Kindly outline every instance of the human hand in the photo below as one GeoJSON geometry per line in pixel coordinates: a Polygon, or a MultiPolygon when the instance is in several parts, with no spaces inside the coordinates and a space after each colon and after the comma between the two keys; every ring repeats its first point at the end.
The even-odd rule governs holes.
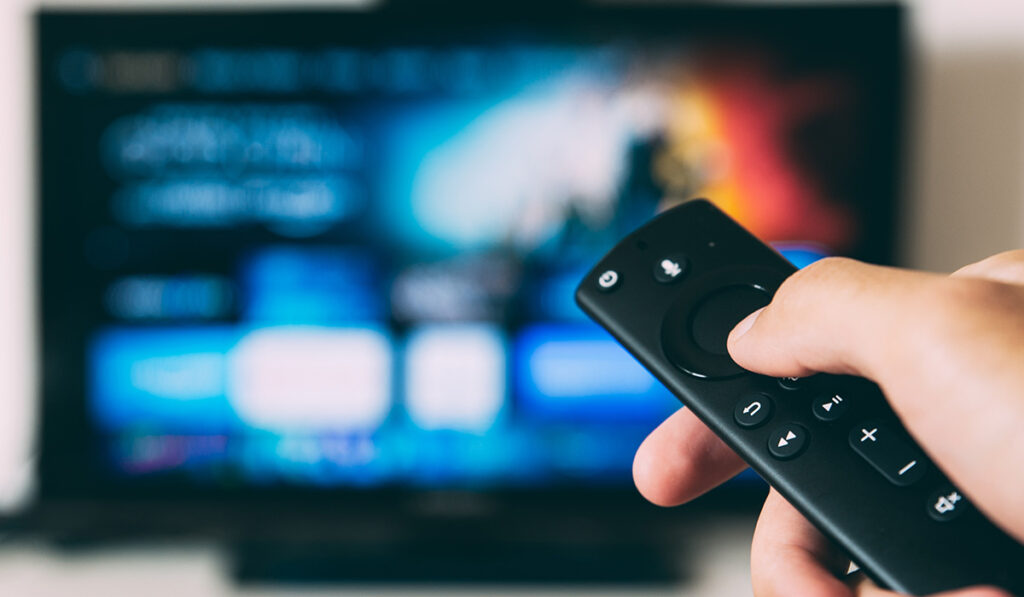
{"type": "MultiPolygon", "coordinates": [[[[770,305],[741,321],[729,336],[729,354],[744,368],[771,376],[805,376],[817,372],[859,375],[877,382],[909,432],[981,511],[1015,538],[1024,542],[1024,478],[1006,473],[1024,470],[1024,311],[1024,250],[1000,254],[966,267],[949,276],[872,266],[845,259],[824,259],[795,274],[783,284],[770,305]],[[955,446],[946,438],[958,436],[955,446]]],[[[809,595],[833,597],[896,595],[878,588],[860,574],[844,578],[849,561],[773,489],[767,497],[754,533],[751,556],[752,582],[756,596],[809,595]]],[[[634,463],[634,479],[641,494],[656,504],[670,507],[690,500],[746,469],[746,464],[686,408],[663,422],[639,447],[634,463]]],[[[942,594],[948,597],[991,597],[1007,594],[997,589],[980,587],[942,594]]]]}

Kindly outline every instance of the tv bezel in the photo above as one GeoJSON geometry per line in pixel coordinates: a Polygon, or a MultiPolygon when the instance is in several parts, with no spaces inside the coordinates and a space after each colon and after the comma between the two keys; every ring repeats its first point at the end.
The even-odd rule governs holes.
{"type": "MultiPolygon", "coordinates": [[[[93,521],[122,517],[160,534],[169,532],[169,520],[180,528],[245,530],[253,525],[273,526],[272,513],[279,522],[316,516],[348,520],[404,520],[469,519],[494,529],[500,520],[546,521],[584,516],[610,524],[656,523],[678,515],[651,507],[628,485],[613,487],[590,486],[514,489],[336,488],[224,486],[220,487],[128,480],[101,484],[84,474],[67,448],[88,431],[85,397],[85,348],[65,343],[63,331],[70,324],[63,294],[76,275],[62,258],[61,233],[68,224],[51,206],[59,204],[51,183],[60,152],[50,110],[57,84],[43,72],[59,49],[75,45],[149,48],[184,44],[316,46],[334,44],[343,34],[372,39],[375,24],[385,21],[413,38],[426,23],[456,24],[464,30],[477,23],[483,43],[496,31],[527,27],[539,33],[587,35],[600,29],[684,33],[703,38],[751,35],[768,40],[799,35],[803,44],[855,42],[850,51],[865,50],[890,58],[876,74],[886,89],[891,132],[888,146],[879,148],[878,159],[889,166],[881,184],[889,190],[869,199],[865,234],[876,242],[859,250],[858,257],[878,263],[894,263],[902,183],[906,50],[904,9],[896,4],[849,5],[647,4],[565,2],[506,3],[416,2],[326,10],[297,10],[276,8],[121,10],[43,9],[36,16],[38,247],[37,291],[41,405],[37,504],[65,525],[84,524],[81,516],[69,514],[87,511],[93,521]]],[[[701,503],[710,508],[750,507],[764,492],[763,484],[729,484],[701,503]]]]}

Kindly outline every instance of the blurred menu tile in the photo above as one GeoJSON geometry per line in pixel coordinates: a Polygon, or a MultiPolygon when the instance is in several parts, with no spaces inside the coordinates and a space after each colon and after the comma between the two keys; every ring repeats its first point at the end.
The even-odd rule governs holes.
{"type": "Polygon", "coordinates": [[[356,171],[365,165],[364,142],[357,126],[343,124],[324,109],[306,104],[267,105],[263,104],[239,104],[227,106],[162,103],[140,112],[127,114],[113,121],[104,132],[101,139],[101,154],[108,173],[115,179],[130,182],[142,177],[197,176],[204,174],[215,180],[253,174],[356,171]]]}
{"type": "Polygon", "coordinates": [[[183,468],[208,474],[210,470],[217,470],[217,466],[225,463],[229,457],[228,449],[231,439],[226,435],[164,435],[128,434],[119,438],[113,447],[113,459],[116,467],[123,472],[142,475],[183,468]]]}
{"type": "Polygon", "coordinates": [[[255,482],[281,482],[311,484],[324,486],[347,485],[367,485],[377,483],[385,479],[390,471],[387,460],[379,458],[377,445],[373,438],[363,435],[305,434],[287,433],[276,437],[269,437],[253,444],[257,450],[255,459],[250,459],[250,463],[259,467],[247,469],[247,476],[255,482]]]}
{"type": "Polygon", "coordinates": [[[392,350],[389,338],[374,328],[332,328],[308,326],[281,326],[256,329],[245,335],[229,354],[228,394],[231,404],[241,420],[251,428],[283,432],[296,432],[326,430],[339,433],[373,430],[385,420],[391,409],[392,350]]]}
{"type": "Polygon", "coordinates": [[[516,381],[521,393],[521,405],[524,411],[539,418],[572,421],[587,421],[656,420],[677,408],[678,404],[662,386],[604,331],[590,324],[538,324],[526,328],[517,340],[515,354],[516,381]]]}
{"type": "Polygon", "coordinates": [[[425,47],[410,46],[380,49],[335,47],[319,51],[307,51],[278,47],[245,48],[203,47],[190,52],[167,50],[134,50],[96,51],[92,49],[76,49],[65,52],[58,61],[55,76],[67,91],[78,94],[93,92],[124,94],[191,92],[212,96],[248,94],[285,95],[317,90],[337,94],[375,93],[389,95],[432,94],[445,93],[463,95],[518,88],[543,76],[553,76],[569,66],[582,64],[591,69],[605,71],[621,67],[622,53],[610,48],[575,48],[508,44],[496,49],[477,46],[425,47]]]}
{"type": "Polygon", "coordinates": [[[509,304],[519,289],[517,284],[521,277],[519,266],[510,258],[490,254],[478,256],[457,255],[451,258],[427,263],[414,263],[398,271],[391,288],[391,309],[396,320],[404,322],[437,321],[455,322],[476,321],[500,321],[508,315],[509,304]]]}
{"type": "Polygon", "coordinates": [[[247,226],[261,226],[279,235],[291,238],[302,238],[320,234],[354,215],[363,202],[363,195],[356,185],[338,176],[261,175],[233,180],[213,180],[201,177],[128,184],[114,195],[111,209],[120,223],[130,228],[154,228],[211,230],[247,226]]]}
{"type": "Polygon", "coordinates": [[[506,351],[502,334],[498,328],[491,326],[436,325],[419,329],[411,335],[405,350],[406,363],[405,404],[407,413],[414,424],[425,430],[447,429],[477,433],[485,432],[493,426],[505,403],[506,383],[506,351]]]}
{"type": "Polygon", "coordinates": [[[236,340],[236,331],[227,327],[179,327],[175,328],[112,328],[97,335],[92,342],[90,370],[90,390],[93,415],[103,427],[108,429],[141,428],[156,432],[204,433],[222,431],[237,423],[225,393],[226,354],[236,340]]]}
{"type": "Polygon", "coordinates": [[[193,84],[198,91],[209,93],[240,92],[292,93],[300,90],[300,53],[291,50],[269,49],[238,51],[219,49],[205,49],[192,54],[193,84]]]}
{"type": "Polygon", "coordinates": [[[379,289],[378,276],[370,254],[358,251],[334,248],[304,248],[279,246],[266,248],[253,254],[243,262],[241,275],[244,295],[242,299],[242,318],[262,324],[314,324],[333,325],[381,319],[385,304],[379,289]]]}
{"type": "Polygon", "coordinates": [[[201,320],[223,318],[230,315],[234,299],[234,285],[230,280],[222,276],[207,274],[184,274],[172,276],[152,275],[126,276],[115,281],[105,293],[104,304],[112,317],[128,320],[201,320]]]}

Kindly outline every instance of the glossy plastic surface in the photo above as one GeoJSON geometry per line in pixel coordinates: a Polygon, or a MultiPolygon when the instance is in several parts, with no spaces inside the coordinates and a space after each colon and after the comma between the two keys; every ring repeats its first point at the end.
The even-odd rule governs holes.
{"type": "Polygon", "coordinates": [[[959,492],[911,439],[874,384],[859,378],[819,375],[797,383],[756,375],[742,370],[726,356],[707,350],[716,334],[727,333],[740,315],[731,311],[756,305],[749,288],[771,294],[796,268],[708,202],[699,199],[665,212],[624,239],[595,266],[578,287],[576,298],[581,308],[601,325],[811,521],[846,550],[868,574],[883,586],[917,595],[977,584],[991,584],[1024,594],[1024,547],[992,524],[959,492]],[[670,285],[658,280],[654,273],[668,255],[688,265],[670,285]],[[707,301],[731,296],[736,307],[707,308],[707,301]],[[599,279],[614,271],[617,282],[613,288],[601,288],[599,279]],[[722,318],[720,331],[706,320],[711,315],[722,318]]]}

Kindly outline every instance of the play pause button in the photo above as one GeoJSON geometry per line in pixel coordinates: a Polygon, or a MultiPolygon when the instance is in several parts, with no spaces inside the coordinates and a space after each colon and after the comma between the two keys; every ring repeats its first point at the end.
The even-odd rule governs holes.
{"type": "Polygon", "coordinates": [[[849,403],[844,395],[837,393],[829,393],[818,396],[813,403],[813,411],[815,416],[824,421],[834,421],[840,418],[847,410],[849,403]]]}
{"type": "Polygon", "coordinates": [[[801,425],[794,423],[790,423],[774,430],[768,440],[768,447],[771,454],[777,458],[782,459],[790,459],[800,454],[805,448],[808,442],[808,431],[801,425]]]}

